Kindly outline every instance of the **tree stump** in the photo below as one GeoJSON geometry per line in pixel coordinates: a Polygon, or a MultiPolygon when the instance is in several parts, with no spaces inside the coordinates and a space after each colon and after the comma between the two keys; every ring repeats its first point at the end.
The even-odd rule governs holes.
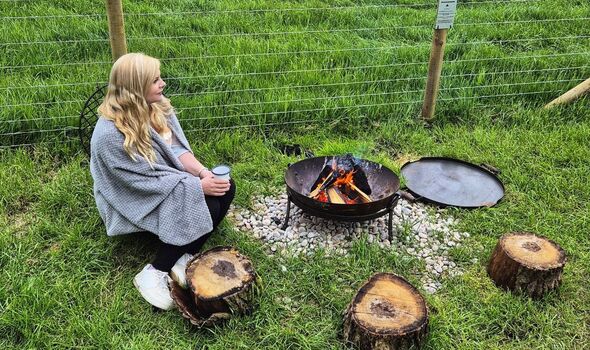
{"type": "Polygon", "coordinates": [[[428,331],[428,311],[425,301],[418,291],[402,277],[389,273],[379,273],[372,276],[359,290],[345,312],[343,331],[344,339],[362,350],[398,350],[414,348],[420,348],[428,331]]]}
{"type": "Polygon", "coordinates": [[[504,235],[497,244],[493,252],[486,271],[496,285],[505,289],[528,295],[533,298],[539,298],[549,291],[559,287],[564,266],[566,262],[566,256],[564,250],[554,242],[546,238],[527,232],[517,232],[504,235]]]}
{"type": "Polygon", "coordinates": [[[234,314],[245,314],[252,311],[257,292],[257,278],[250,260],[231,247],[216,247],[197,255],[187,264],[186,274],[188,290],[183,289],[175,282],[171,282],[171,295],[182,315],[195,325],[199,327],[204,327],[219,323],[230,318],[234,314]]]}

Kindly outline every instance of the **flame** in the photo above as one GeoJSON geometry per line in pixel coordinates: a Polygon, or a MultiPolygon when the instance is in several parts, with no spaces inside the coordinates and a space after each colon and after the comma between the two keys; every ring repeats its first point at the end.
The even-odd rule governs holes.
{"type": "Polygon", "coordinates": [[[327,203],[328,201],[328,197],[325,190],[324,191],[320,191],[318,195],[314,198],[317,200],[321,202],[327,203]]]}
{"type": "Polygon", "coordinates": [[[344,172],[343,170],[339,170],[339,175],[340,175],[334,183],[333,185],[335,186],[339,186],[343,185],[350,186],[353,182],[353,176],[355,172],[354,171],[344,172]]]}
{"type": "Polygon", "coordinates": [[[359,191],[354,182],[354,177],[356,170],[348,164],[344,162],[341,164],[333,157],[331,166],[332,170],[331,174],[322,178],[312,192],[318,192],[311,195],[315,199],[321,202],[329,203],[330,199],[327,193],[327,188],[321,189],[325,182],[327,181],[328,187],[333,187],[337,188],[344,203],[349,204],[353,204],[364,203],[357,192],[359,191]],[[354,199],[350,198],[349,195],[353,195],[354,199]]]}
{"type": "MultiPolygon", "coordinates": [[[[334,182],[330,187],[335,187],[339,189],[342,194],[353,192],[351,185],[354,184],[354,175],[355,171],[345,171],[342,169],[338,169],[338,176],[334,182]]],[[[315,199],[321,202],[329,203],[329,198],[325,189],[320,191],[316,196],[315,199]]],[[[362,202],[358,198],[354,199],[349,198],[347,195],[343,195],[342,198],[346,204],[357,204],[362,202]]],[[[326,178],[324,176],[316,188],[319,188],[326,178]]]]}

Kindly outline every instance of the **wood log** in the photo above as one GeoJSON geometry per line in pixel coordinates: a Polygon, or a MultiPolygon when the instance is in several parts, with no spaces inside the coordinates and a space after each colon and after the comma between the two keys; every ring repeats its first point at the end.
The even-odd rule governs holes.
{"type": "Polygon", "coordinates": [[[327,192],[330,203],[343,204],[347,203],[341,198],[340,191],[339,192],[336,188],[332,187],[328,189],[327,189],[326,193],[327,192]]]}
{"type": "Polygon", "coordinates": [[[442,71],[444,53],[447,37],[448,29],[435,29],[432,44],[428,70],[428,75],[421,115],[424,120],[429,123],[433,121],[437,97],[439,89],[441,73],[442,71]]]}
{"type": "Polygon", "coordinates": [[[327,182],[333,178],[333,171],[331,171],[325,178],[320,185],[317,186],[309,195],[310,198],[314,198],[318,195],[321,190],[325,189],[324,185],[325,186],[327,182]]]}
{"type": "Polygon", "coordinates": [[[348,307],[344,315],[343,336],[345,340],[362,350],[404,350],[412,348],[421,348],[428,331],[428,311],[425,301],[418,291],[402,277],[389,273],[379,273],[372,276],[359,290],[348,307]]]}
{"type": "Polygon", "coordinates": [[[127,53],[127,48],[125,30],[123,9],[121,0],[106,0],[107,16],[109,27],[109,35],[112,53],[113,62],[127,53]]]}
{"type": "Polygon", "coordinates": [[[371,198],[364,192],[355,185],[352,183],[348,184],[350,185],[351,189],[357,192],[361,198],[361,200],[365,203],[371,202],[371,198]]]}
{"type": "Polygon", "coordinates": [[[534,298],[540,298],[547,292],[558,287],[561,281],[562,274],[566,261],[566,255],[563,249],[557,244],[549,239],[526,232],[517,232],[504,235],[497,244],[493,252],[487,268],[488,274],[497,286],[517,293],[521,293],[534,298]]]}
{"type": "Polygon", "coordinates": [[[569,103],[590,91],[590,78],[587,79],[565,93],[544,106],[545,110],[561,104],[569,103]]]}
{"type": "Polygon", "coordinates": [[[332,166],[324,165],[323,169],[321,171],[311,187],[310,186],[310,191],[314,190],[324,182],[326,181],[326,180],[331,174],[333,170],[331,167],[332,166]]]}
{"type": "Polygon", "coordinates": [[[184,318],[188,319],[190,323],[200,328],[205,327],[210,327],[216,324],[222,323],[222,322],[231,318],[231,314],[224,312],[215,313],[205,317],[201,316],[197,310],[193,296],[190,290],[184,289],[176,282],[174,280],[170,280],[170,290],[171,296],[181,314],[184,318]]]}
{"type": "Polygon", "coordinates": [[[172,297],[182,315],[194,325],[201,327],[210,326],[225,321],[233,315],[246,314],[252,311],[258,291],[256,275],[250,260],[231,247],[216,247],[197,255],[188,263],[186,272],[188,289],[182,289],[175,281],[170,284],[172,297]]]}

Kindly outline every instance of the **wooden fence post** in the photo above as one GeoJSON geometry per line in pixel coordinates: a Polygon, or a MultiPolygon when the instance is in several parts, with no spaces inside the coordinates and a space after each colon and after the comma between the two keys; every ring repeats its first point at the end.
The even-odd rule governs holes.
{"type": "Polygon", "coordinates": [[[428,75],[423,104],[421,116],[425,121],[429,122],[433,119],[438,92],[443,63],[444,51],[448,29],[435,29],[434,34],[429,62],[428,75]]]}
{"type": "Polygon", "coordinates": [[[436,100],[438,93],[443,61],[445,47],[448,30],[453,23],[456,10],[457,0],[439,0],[437,11],[437,15],[429,63],[428,76],[425,90],[424,99],[421,116],[424,121],[429,122],[433,119],[435,110],[436,100]]]}
{"type": "Polygon", "coordinates": [[[121,0],[106,0],[107,15],[109,24],[109,35],[113,61],[116,61],[118,58],[127,53],[127,47],[125,33],[123,12],[121,0]]]}
{"type": "Polygon", "coordinates": [[[565,93],[544,106],[545,109],[548,109],[560,104],[568,103],[576,99],[586,93],[590,92],[590,78],[571,89],[565,93]]]}

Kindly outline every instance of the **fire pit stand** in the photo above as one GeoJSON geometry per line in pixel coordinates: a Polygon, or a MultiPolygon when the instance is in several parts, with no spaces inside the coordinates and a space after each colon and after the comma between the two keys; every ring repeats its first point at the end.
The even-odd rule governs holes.
{"type": "Polygon", "coordinates": [[[389,238],[393,239],[392,222],[393,209],[399,200],[400,196],[398,192],[400,187],[400,181],[396,174],[385,166],[368,160],[358,159],[356,165],[364,174],[370,190],[370,201],[362,203],[338,203],[319,201],[309,195],[319,176],[328,164],[333,164],[334,156],[321,157],[306,158],[288,166],[285,172],[285,181],[288,199],[286,217],[282,228],[286,229],[289,223],[291,202],[295,204],[305,213],[314,216],[340,221],[357,222],[371,220],[389,214],[388,230],[389,238]]]}
{"type": "Polygon", "coordinates": [[[281,229],[285,230],[288,226],[290,215],[291,202],[298,206],[302,211],[310,215],[339,221],[356,222],[371,220],[389,214],[388,221],[388,235],[390,242],[393,238],[392,221],[393,209],[397,204],[397,203],[400,198],[400,193],[395,193],[386,207],[376,212],[362,215],[351,215],[353,214],[342,215],[332,212],[328,212],[310,207],[301,201],[295,196],[288,194],[286,216],[281,229]]]}

